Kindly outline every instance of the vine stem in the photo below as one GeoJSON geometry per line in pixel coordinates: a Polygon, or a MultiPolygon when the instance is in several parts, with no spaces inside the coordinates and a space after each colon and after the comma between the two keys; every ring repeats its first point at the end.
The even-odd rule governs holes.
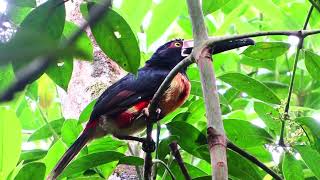
{"type": "Polygon", "coordinates": [[[283,147],[285,147],[284,137],[285,125],[285,121],[290,119],[289,113],[291,98],[293,90],[295,77],[296,71],[300,53],[303,46],[304,38],[307,36],[303,36],[303,32],[305,32],[313,10],[313,5],[311,5],[310,9],[308,12],[302,31],[299,31],[300,35],[298,35],[299,39],[299,42],[297,48],[296,55],[295,55],[293,71],[292,70],[291,78],[290,82],[288,95],[287,100],[284,111],[284,114],[281,126],[280,137],[279,142],[278,144],[283,147]]]}

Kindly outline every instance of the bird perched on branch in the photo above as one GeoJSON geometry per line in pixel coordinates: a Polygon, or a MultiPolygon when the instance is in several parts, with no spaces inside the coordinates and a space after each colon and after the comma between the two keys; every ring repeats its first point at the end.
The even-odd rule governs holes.
{"type": "MultiPolygon", "coordinates": [[[[65,153],[58,163],[54,168],[47,179],[56,179],[68,164],[88,142],[96,138],[102,137],[109,134],[119,138],[131,135],[142,130],[146,127],[146,123],[145,119],[142,115],[144,109],[148,107],[149,103],[157,90],[166,77],[173,68],[188,55],[191,53],[193,44],[191,41],[185,41],[181,39],[177,39],[168,42],[157,49],[150,59],[146,62],[145,66],[139,69],[137,75],[130,73],[105,90],[103,94],[98,99],[91,114],[91,116],[84,130],[78,138],[65,153]]],[[[185,67],[175,76],[170,85],[162,96],[158,106],[160,110],[159,120],[169,113],[173,111],[184,103],[190,94],[190,83],[187,77],[185,67]]],[[[212,47],[212,53],[214,54],[236,48],[254,44],[253,40],[249,39],[238,40],[222,42],[217,44],[212,47]]]]}

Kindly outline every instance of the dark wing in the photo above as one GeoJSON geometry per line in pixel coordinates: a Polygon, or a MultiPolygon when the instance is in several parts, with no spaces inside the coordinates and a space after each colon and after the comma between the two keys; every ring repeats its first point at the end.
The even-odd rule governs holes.
{"type": "Polygon", "coordinates": [[[90,120],[96,119],[102,115],[112,115],[123,111],[131,107],[140,101],[145,100],[150,100],[169,72],[168,70],[158,70],[145,67],[139,70],[137,76],[130,74],[127,75],[118,81],[107,89],[105,91],[98,99],[95,105],[91,115],[90,120]]]}

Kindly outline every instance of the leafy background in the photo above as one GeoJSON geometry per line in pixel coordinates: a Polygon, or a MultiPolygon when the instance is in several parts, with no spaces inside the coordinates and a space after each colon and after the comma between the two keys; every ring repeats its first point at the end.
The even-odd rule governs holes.
{"type": "MultiPolygon", "coordinates": [[[[246,48],[215,55],[213,65],[218,78],[218,84],[225,129],[228,137],[231,141],[251,154],[287,179],[320,179],[320,121],[319,114],[320,103],[319,74],[320,70],[319,35],[306,38],[298,66],[290,111],[285,130],[285,140],[287,147],[283,148],[278,145],[281,123],[284,119],[284,105],[286,101],[297,41],[295,37],[270,36],[255,38],[256,45],[246,48]]],[[[72,48],[60,49],[61,45],[78,27],[75,23],[65,20],[66,13],[64,4],[56,5],[54,0],[49,0],[41,4],[33,0],[9,1],[7,12],[2,13],[7,23],[2,25],[2,42],[0,48],[0,92],[19,76],[18,71],[37,57],[53,52],[59,56],[59,62],[53,62],[42,77],[37,77],[21,92],[16,95],[12,101],[0,105],[0,179],[44,179],[65,151],[77,137],[82,129],[82,123],[86,122],[93,104],[89,104],[77,119],[64,119],[61,108],[61,101],[56,88],[67,91],[73,69],[73,60],[93,61],[93,47],[92,38],[83,33],[72,48]]],[[[114,0],[112,9],[97,23],[90,27],[95,40],[104,53],[125,70],[134,73],[150,56],[155,48],[166,41],[175,38],[192,39],[192,31],[185,0],[143,0],[139,1],[125,0],[114,0]]],[[[206,25],[210,36],[274,30],[294,30],[302,28],[310,5],[309,1],[299,0],[207,0],[202,2],[206,25]]],[[[168,164],[178,180],[183,177],[176,162],[170,154],[168,145],[173,139],[178,141],[183,158],[192,178],[199,180],[210,179],[210,159],[206,143],[206,120],[198,69],[193,64],[187,72],[192,85],[191,95],[184,105],[162,120],[159,150],[159,158],[168,164]]],[[[139,157],[129,156],[127,143],[108,136],[91,142],[61,175],[73,179],[99,179],[110,176],[118,164],[141,166],[144,161],[139,157]]],[[[233,151],[227,150],[229,174],[231,179],[272,179],[265,172],[233,151]]],[[[314,10],[308,25],[308,29],[317,29],[320,24],[318,11],[314,10]]],[[[80,10],[85,19],[88,15],[88,2],[82,2],[80,10]]],[[[163,168],[159,166],[158,179],[171,179],[163,168]]]]}

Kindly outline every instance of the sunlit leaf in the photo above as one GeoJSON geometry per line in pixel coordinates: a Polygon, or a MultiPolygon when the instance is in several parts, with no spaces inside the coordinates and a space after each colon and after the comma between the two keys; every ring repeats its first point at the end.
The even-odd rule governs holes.
{"type": "Polygon", "coordinates": [[[82,131],[82,127],[78,122],[77,120],[73,120],[69,119],[71,120],[66,120],[63,125],[61,129],[61,133],[62,139],[64,142],[70,146],[77,138],[82,131]]]}
{"type": "Polygon", "coordinates": [[[21,150],[22,138],[21,133],[21,129],[19,121],[16,116],[14,112],[3,107],[1,107],[0,110],[1,117],[0,120],[0,179],[5,179],[14,168],[18,162],[21,150]]]}
{"type": "Polygon", "coordinates": [[[180,14],[186,3],[182,0],[174,0],[176,1],[168,0],[161,0],[160,3],[155,6],[152,10],[152,15],[149,26],[148,27],[145,32],[146,32],[147,38],[147,46],[149,46],[155,41],[163,35],[163,34],[166,30],[173,22],[178,16],[180,14]]]}
{"type": "Polygon", "coordinates": [[[87,170],[87,169],[95,167],[99,165],[105,164],[110,162],[117,161],[121,158],[124,157],[124,154],[118,152],[112,151],[107,151],[103,152],[99,152],[90,154],[79,158],[70,163],[68,166],[59,177],[61,177],[59,178],[65,177],[87,170]]]}
{"type": "Polygon", "coordinates": [[[303,180],[304,178],[304,177],[301,164],[300,163],[293,155],[288,152],[286,152],[282,163],[282,169],[284,176],[286,180],[303,180]]]}
{"type": "Polygon", "coordinates": [[[79,123],[82,123],[88,121],[90,117],[91,113],[96,102],[96,100],[94,100],[88,104],[82,111],[79,118],[79,123]]]}
{"type": "Polygon", "coordinates": [[[66,147],[62,140],[58,140],[57,143],[56,141],[52,147],[51,146],[46,156],[45,157],[42,161],[46,166],[46,171],[45,175],[47,176],[54,167],[58,162],[59,160],[65,152],[67,148],[66,147]]]}
{"type": "Polygon", "coordinates": [[[19,172],[15,178],[15,180],[25,180],[29,179],[38,180],[44,179],[46,168],[45,164],[40,162],[33,162],[25,165],[21,168],[19,172]]]}
{"type": "Polygon", "coordinates": [[[294,147],[299,153],[306,164],[311,170],[317,178],[320,178],[320,170],[319,168],[320,156],[319,152],[318,152],[314,149],[309,146],[303,145],[296,145],[298,146],[294,146],[294,147]]]}
{"type": "Polygon", "coordinates": [[[209,14],[219,9],[230,1],[231,0],[206,0],[202,2],[202,8],[204,15],[209,14]]]}
{"type": "Polygon", "coordinates": [[[230,140],[241,147],[245,148],[248,147],[253,147],[266,144],[272,142],[272,137],[265,130],[254,125],[247,121],[234,119],[226,119],[223,121],[225,130],[227,135],[230,140]]]}
{"type": "Polygon", "coordinates": [[[319,80],[320,80],[319,71],[320,73],[320,56],[310,51],[305,51],[305,65],[308,71],[314,79],[319,80]]]}
{"type": "Polygon", "coordinates": [[[239,73],[227,73],[217,77],[220,79],[225,82],[229,84],[240,91],[244,92],[253,97],[262,101],[274,104],[280,104],[281,102],[279,98],[277,96],[272,90],[262,83],[246,75],[239,73]]]}
{"type": "Polygon", "coordinates": [[[250,46],[242,53],[245,55],[251,58],[265,60],[269,59],[273,59],[284,54],[286,52],[287,52],[290,46],[289,44],[281,42],[257,42],[255,45],[251,46],[250,46]]]}
{"type": "Polygon", "coordinates": [[[267,126],[268,129],[272,134],[277,135],[280,133],[281,124],[280,119],[280,113],[275,109],[273,107],[261,102],[255,102],[254,105],[254,110],[267,126]]]}
{"type": "Polygon", "coordinates": [[[23,152],[21,153],[19,161],[25,161],[23,162],[33,161],[41,159],[46,156],[47,152],[48,151],[38,149],[34,149],[34,150],[25,151],[21,151],[23,152]]]}
{"type": "Polygon", "coordinates": [[[52,128],[58,135],[61,133],[61,128],[64,122],[64,119],[57,119],[59,120],[54,120],[50,122],[48,123],[50,124],[46,124],[38,129],[33,133],[31,135],[28,140],[29,141],[33,141],[48,138],[52,136],[53,136],[52,128]],[[50,126],[52,127],[49,127],[50,126]]]}

